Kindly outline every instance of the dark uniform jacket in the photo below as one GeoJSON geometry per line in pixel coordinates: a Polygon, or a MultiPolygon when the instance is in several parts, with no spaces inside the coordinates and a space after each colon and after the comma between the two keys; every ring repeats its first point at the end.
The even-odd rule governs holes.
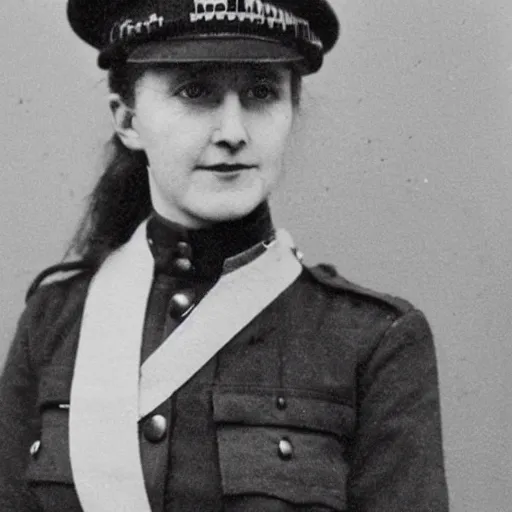
{"type": "MultiPolygon", "coordinates": [[[[299,278],[170,398],[140,422],[140,448],[147,491],[154,512],[269,511],[445,512],[449,508],[444,474],[437,369],[431,331],[423,314],[405,301],[365,290],[337,276],[331,267],[305,268],[299,278]]],[[[69,458],[68,425],[70,390],[82,311],[92,273],[86,270],[72,277],[39,287],[32,295],[23,314],[0,381],[0,511],[5,512],[80,512],[69,458]]],[[[195,304],[218,279],[224,259],[268,237],[272,230],[267,210],[244,220],[205,232],[188,232],[154,217],[148,225],[148,236],[155,261],[155,275],[147,311],[142,347],[144,361],[183,319],[172,295],[182,291],[195,304]]]]}

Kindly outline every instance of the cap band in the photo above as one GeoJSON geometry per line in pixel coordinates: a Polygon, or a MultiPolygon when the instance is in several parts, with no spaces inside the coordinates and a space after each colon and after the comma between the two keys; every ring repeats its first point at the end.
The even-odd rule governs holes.
{"type": "Polygon", "coordinates": [[[271,3],[258,0],[193,0],[193,6],[180,20],[176,20],[176,15],[168,17],[163,13],[153,12],[141,18],[136,18],[129,16],[115,22],[110,30],[108,39],[110,44],[126,42],[139,37],[147,37],[154,33],[166,32],[170,29],[169,37],[182,35],[191,29],[200,33],[213,33],[220,22],[224,30],[228,29],[234,33],[242,35],[247,32],[251,33],[256,29],[264,29],[266,33],[280,39],[287,36],[314,45],[319,51],[323,49],[322,41],[312,30],[308,21],[285,9],[276,6],[271,3]],[[189,29],[185,30],[186,25],[189,29]]]}

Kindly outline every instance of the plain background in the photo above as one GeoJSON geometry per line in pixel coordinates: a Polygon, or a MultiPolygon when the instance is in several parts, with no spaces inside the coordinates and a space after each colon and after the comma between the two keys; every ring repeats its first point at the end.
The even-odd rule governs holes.
{"type": "MultiPolygon", "coordinates": [[[[287,175],[274,201],[275,224],[287,226],[310,262],[331,261],[344,276],[368,286],[408,298],[426,312],[434,330],[439,360],[447,467],[453,512],[510,512],[512,508],[511,386],[512,326],[512,206],[512,178],[510,174],[512,126],[512,2],[508,0],[332,0],[344,26],[341,44],[328,56],[322,73],[306,80],[302,111],[287,161],[287,175]]],[[[1,202],[0,299],[2,330],[0,362],[5,355],[22,308],[24,293],[37,271],[60,260],[84,207],[84,200],[100,172],[102,145],[110,134],[104,74],[95,68],[95,52],[75,38],[65,20],[65,0],[3,0],[0,15],[1,74],[0,79],[1,202]]]]}

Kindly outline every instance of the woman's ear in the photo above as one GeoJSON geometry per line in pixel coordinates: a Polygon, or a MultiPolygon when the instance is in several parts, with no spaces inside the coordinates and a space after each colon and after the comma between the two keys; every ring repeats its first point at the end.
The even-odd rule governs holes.
{"type": "Polygon", "coordinates": [[[111,93],[109,96],[109,104],[112,116],[113,126],[115,131],[123,143],[128,149],[137,150],[143,150],[139,135],[133,123],[135,115],[134,110],[125,103],[118,93],[111,93]]]}

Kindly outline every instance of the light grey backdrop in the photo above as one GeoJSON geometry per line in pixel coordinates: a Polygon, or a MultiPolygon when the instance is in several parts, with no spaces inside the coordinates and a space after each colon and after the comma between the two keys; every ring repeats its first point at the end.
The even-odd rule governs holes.
{"type": "MultiPolygon", "coordinates": [[[[512,2],[508,0],[333,0],[344,27],[343,39],[320,74],[306,81],[303,107],[294,143],[289,153],[287,176],[273,203],[277,224],[289,227],[311,264],[319,260],[334,262],[345,276],[368,286],[407,297],[426,312],[435,333],[439,359],[447,466],[454,512],[510,512],[512,508],[511,386],[512,270],[509,253],[512,249],[512,178],[510,174],[512,117],[509,105],[512,88],[512,2]]],[[[23,294],[36,272],[60,259],[101,167],[101,145],[111,132],[106,108],[104,75],[95,68],[95,53],[73,36],[65,21],[65,0],[3,0],[0,10],[0,41],[2,69],[0,80],[1,202],[0,303],[3,328],[0,355],[2,361],[23,305],[23,294]]]]}

